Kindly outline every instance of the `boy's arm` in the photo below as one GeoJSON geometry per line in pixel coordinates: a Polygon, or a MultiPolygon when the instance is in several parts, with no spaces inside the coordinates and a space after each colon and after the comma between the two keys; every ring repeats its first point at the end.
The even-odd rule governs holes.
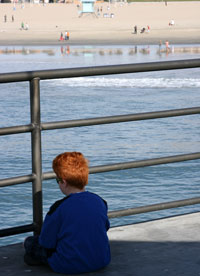
{"type": "Polygon", "coordinates": [[[57,236],[60,226],[59,220],[58,219],[58,215],[57,217],[55,213],[51,215],[49,215],[47,214],[44,221],[42,228],[41,233],[39,237],[39,244],[45,248],[51,249],[55,249],[56,248],[57,240],[57,236]]]}
{"type": "Polygon", "coordinates": [[[39,242],[43,247],[48,248],[55,249],[56,247],[58,234],[60,227],[61,223],[59,207],[66,199],[70,197],[71,196],[69,196],[55,202],[50,208],[45,218],[41,233],[39,237],[39,242]]]}
{"type": "Polygon", "coordinates": [[[107,219],[106,224],[106,230],[108,231],[110,227],[110,224],[109,219],[107,219]]]}
{"type": "MultiPolygon", "coordinates": [[[[106,230],[108,231],[110,227],[110,222],[107,216],[106,225],[106,230]]],[[[108,207],[107,203],[103,198],[103,201],[106,207],[106,214],[108,211],[108,207]]]]}

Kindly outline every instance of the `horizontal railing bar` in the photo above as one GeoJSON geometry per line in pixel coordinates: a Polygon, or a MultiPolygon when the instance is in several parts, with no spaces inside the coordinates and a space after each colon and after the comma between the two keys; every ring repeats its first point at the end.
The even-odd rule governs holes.
{"type": "MultiPolygon", "coordinates": [[[[142,167],[160,165],[165,164],[178,162],[189,161],[193,160],[200,159],[200,152],[196,152],[198,153],[185,154],[172,156],[158,158],[148,159],[136,161],[120,163],[117,163],[109,165],[94,166],[89,168],[89,173],[91,174],[107,172],[111,171],[120,170],[130,169],[142,167]]],[[[47,173],[43,173],[43,180],[47,180],[54,179],[56,176],[54,172],[45,172],[47,173]]]]}
{"type": "MultiPolygon", "coordinates": [[[[193,160],[200,159],[200,153],[198,152],[196,153],[186,154],[157,158],[141,160],[137,161],[118,163],[108,165],[94,166],[89,168],[90,175],[91,174],[100,173],[118,170],[123,170],[142,167],[159,165],[178,162],[189,161],[193,160]]],[[[22,176],[5,179],[1,179],[0,182],[0,187],[2,187],[20,184],[31,182],[35,179],[35,175],[24,175],[26,176],[22,176]]],[[[43,180],[48,180],[53,179],[56,177],[54,172],[47,172],[42,174],[43,180]]]]}
{"type": "MultiPolygon", "coordinates": [[[[169,202],[161,203],[150,205],[133,208],[119,210],[113,211],[108,212],[108,216],[110,219],[120,217],[133,215],[150,212],[158,211],[175,208],[187,206],[191,205],[200,204],[200,197],[196,197],[196,198],[187,199],[169,202]]],[[[26,225],[5,229],[1,229],[0,232],[0,237],[3,237],[27,232],[34,231],[36,227],[34,224],[28,224],[30,225],[26,225]]]]}
{"type": "Polygon", "coordinates": [[[15,134],[24,133],[31,132],[33,129],[33,125],[22,125],[20,126],[16,126],[8,127],[0,128],[0,135],[8,135],[15,134]]]}
{"type": "Polygon", "coordinates": [[[42,80],[48,79],[69,78],[76,77],[93,76],[114,74],[135,73],[140,72],[159,71],[164,70],[183,69],[200,67],[200,59],[190,59],[186,60],[171,61],[157,62],[142,63],[130,64],[112,65],[104,66],[86,67],[76,68],[60,69],[31,71],[12,73],[8,73],[0,74],[0,83],[16,82],[25,81],[29,81],[35,78],[39,78],[42,80]]]}
{"type": "Polygon", "coordinates": [[[94,118],[75,120],[60,121],[43,123],[41,125],[42,130],[48,130],[66,128],[76,127],[87,126],[104,124],[117,123],[133,121],[144,120],[163,118],[179,116],[191,115],[200,114],[200,107],[195,107],[191,108],[186,108],[182,109],[168,110],[152,112],[140,113],[124,115],[109,116],[105,117],[94,118]]]}
{"type": "Polygon", "coordinates": [[[200,152],[196,153],[186,154],[157,158],[149,159],[137,161],[120,163],[109,165],[95,166],[89,169],[91,174],[98,173],[107,172],[112,171],[129,169],[143,167],[159,165],[165,164],[178,162],[189,161],[193,160],[200,159],[200,152]]]}
{"type": "Polygon", "coordinates": [[[158,211],[175,208],[187,206],[191,205],[200,204],[200,197],[196,197],[196,198],[187,199],[169,202],[162,203],[144,206],[133,208],[118,210],[109,212],[108,214],[109,218],[115,218],[119,217],[126,216],[134,215],[144,213],[158,211]]]}
{"type": "MultiPolygon", "coordinates": [[[[141,113],[122,115],[111,116],[95,118],[75,120],[60,121],[56,122],[52,122],[42,123],[41,126],[42,130],[46,130],[64,128],[76,127],[85,126],[97,125],[102,124],[117,123],[133,121],[153,119],[172,117],[178,116],[182,116],[200,114],[200,107],[195,107],[191,108],[186,108],[182,109],[168,110],[152,112],[141,113]]],[[[30,132],[33,130],[34,126],[32,125],[23,125],[21,126],[14,126],[10,127],[0,128],[0,135],[6,135],[23,133],[30,132]]]]}
{"type": "Polygon", "coordinates": [[[0,179],[0,187],[4,187],[14,185],[21,184],[29,182],[32,182],[35,178],[36,176],[33,174],[29,174],[31,175],[27,175],[15,177],[4,179],[0,179]]]}
{"type": "MultiPolygon", "coordinates": [[[[134,215],[143,213],[159,211],[169,209],[187,206],[191,205],[200,204],[200,197],[196,197],[196,198],[187,199],[169,202],[161,203],[150,205],[133,208],[119,210],[113,211],[108,212],[108,216],[110,219],[120,217],[134,215]]],[[[0,237],[2,237],[19,234],[34,231],[36,227],[34,224],[28,224],[30,225],[25,225],[11,228],[3,229],[0,230],[0,237]]]]}
{"type": "Polygon", "coordinates": [[[27,225],[20,226],[4,229],[0,229],[0,237],[4,237],[14,235],[30,232],[35,230],[36,226],[33,224],[29,224],[27,225]]]}

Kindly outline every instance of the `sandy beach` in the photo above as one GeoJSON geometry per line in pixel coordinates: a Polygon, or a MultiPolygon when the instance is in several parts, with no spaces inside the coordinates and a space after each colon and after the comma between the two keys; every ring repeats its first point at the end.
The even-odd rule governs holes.
{"type": "Polygon", "coordinates": [[[54,45],[58,44],[81,45],[87,45],[91,44],[102,45],[111,44],[125,45],[154,44],[158,45],[161,40],[163,44],[167,39],[170,44],[200,44],[200,18],[199,14],[200,8],[200,1],[198,2],[168,2],[166,6],[166,2],[122,3],[101,3],[95,4],[95,14],[83,14],[83,16],[79,17],[81,10],[76,4],[33,4],[26,3],[25,5],[19,4],[0,4],[0,45],[54,45]],[[69,31],[70,39],[66,41],[59,41],[61,32],[65,33],[65,31],[69,31]],[[21,29],[21,22],[28,25],[28,30],[21,29]],[[174,20],[174,26],[169,26],[170,20],[174,20]],[[137,27],[137,34],[133,33],[135,24],[137,27]],[[145,33],[140,33],[141,28],[145,28],[145,33]],[[149,25],[149,31],[146,30],[149,25]]]}

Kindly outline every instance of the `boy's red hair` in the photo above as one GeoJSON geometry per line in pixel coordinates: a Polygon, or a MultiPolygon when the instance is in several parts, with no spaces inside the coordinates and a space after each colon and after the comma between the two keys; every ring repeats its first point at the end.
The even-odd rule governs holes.
{"type": "Polygon", "coordinates": [[[58,178],[60,178],[67,181],[67,183],[71,186],[81,189],[88,184],[88,175],[89,173],[88,162],[85,158],[82,153],[78,152],[65,152],[63,153],[58,155],[53,161],[52,167],[58,178]]]}

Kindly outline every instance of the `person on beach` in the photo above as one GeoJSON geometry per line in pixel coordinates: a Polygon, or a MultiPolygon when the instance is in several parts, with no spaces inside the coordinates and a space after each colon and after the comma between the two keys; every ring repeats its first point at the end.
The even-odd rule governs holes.
{"type": "Polygon", "coordinates": [[[60,38],[59,40],[62,41],[64,40],[63,33],[61,31],[60,38]]]}
{"type": "Polygon", "coordinates": [[[25,25],[25,30],[29,30],[29,26],[27,22],[25,25]]]}
{"type": "Polygon", "coordinates": [[[66,30],[65,35],[65,40],[68,40],[68,32],[66,30]]]}
{"type": "Polygon", "coordinates": [[[134,28],[134,32],[132,33],[137,34],[137,25],[135,25],[134,28]]]}
{"type": "Polygon", "coordinates": [[[167,39],[165,43],[166,47],[166,50],[169,50],[169,41],[167,39]]]}
{"type": "Polygon", "coordinates": [[[38,265],[47,264],[54,272],[66,274],[76,274],[96,271],[108,265],[111,259],[109,242],[107,234],[110,224],[107,215],[107,202],[96,194],[86,191],[85,187],[88,183],[88,175],[89,173],[88,162],[81,152],[65,152],[58,155],[53,161],[53,169],[57,177],[56,179],[60,189],[65,197],[55,202],[50,208],[45,218],[40,235],[26,238],[24,242],[25,253],[24,258],[25,263],[29,265],[38,265]]]}
{"type": "Polygon", "coordinates": [[[4,15],[4,21],[6,24],[7,20],[7,15],[4,15]]]}
{"type": "Polygon", "coordinates": [[[66,31],[65,34],[65,40],[69,40],[69,31],[66,31]]]}
{"type": "Polygon", "coordinates": [[[165,43],[166,49],[166,54],[168,55],[170,53],[170,49],[169,42],[167,39],[165,43]]]}
{"type": "Polygon", "coordinates": [[[21,30],[24,30],[24,22],[21,22],[21,30]]]}

